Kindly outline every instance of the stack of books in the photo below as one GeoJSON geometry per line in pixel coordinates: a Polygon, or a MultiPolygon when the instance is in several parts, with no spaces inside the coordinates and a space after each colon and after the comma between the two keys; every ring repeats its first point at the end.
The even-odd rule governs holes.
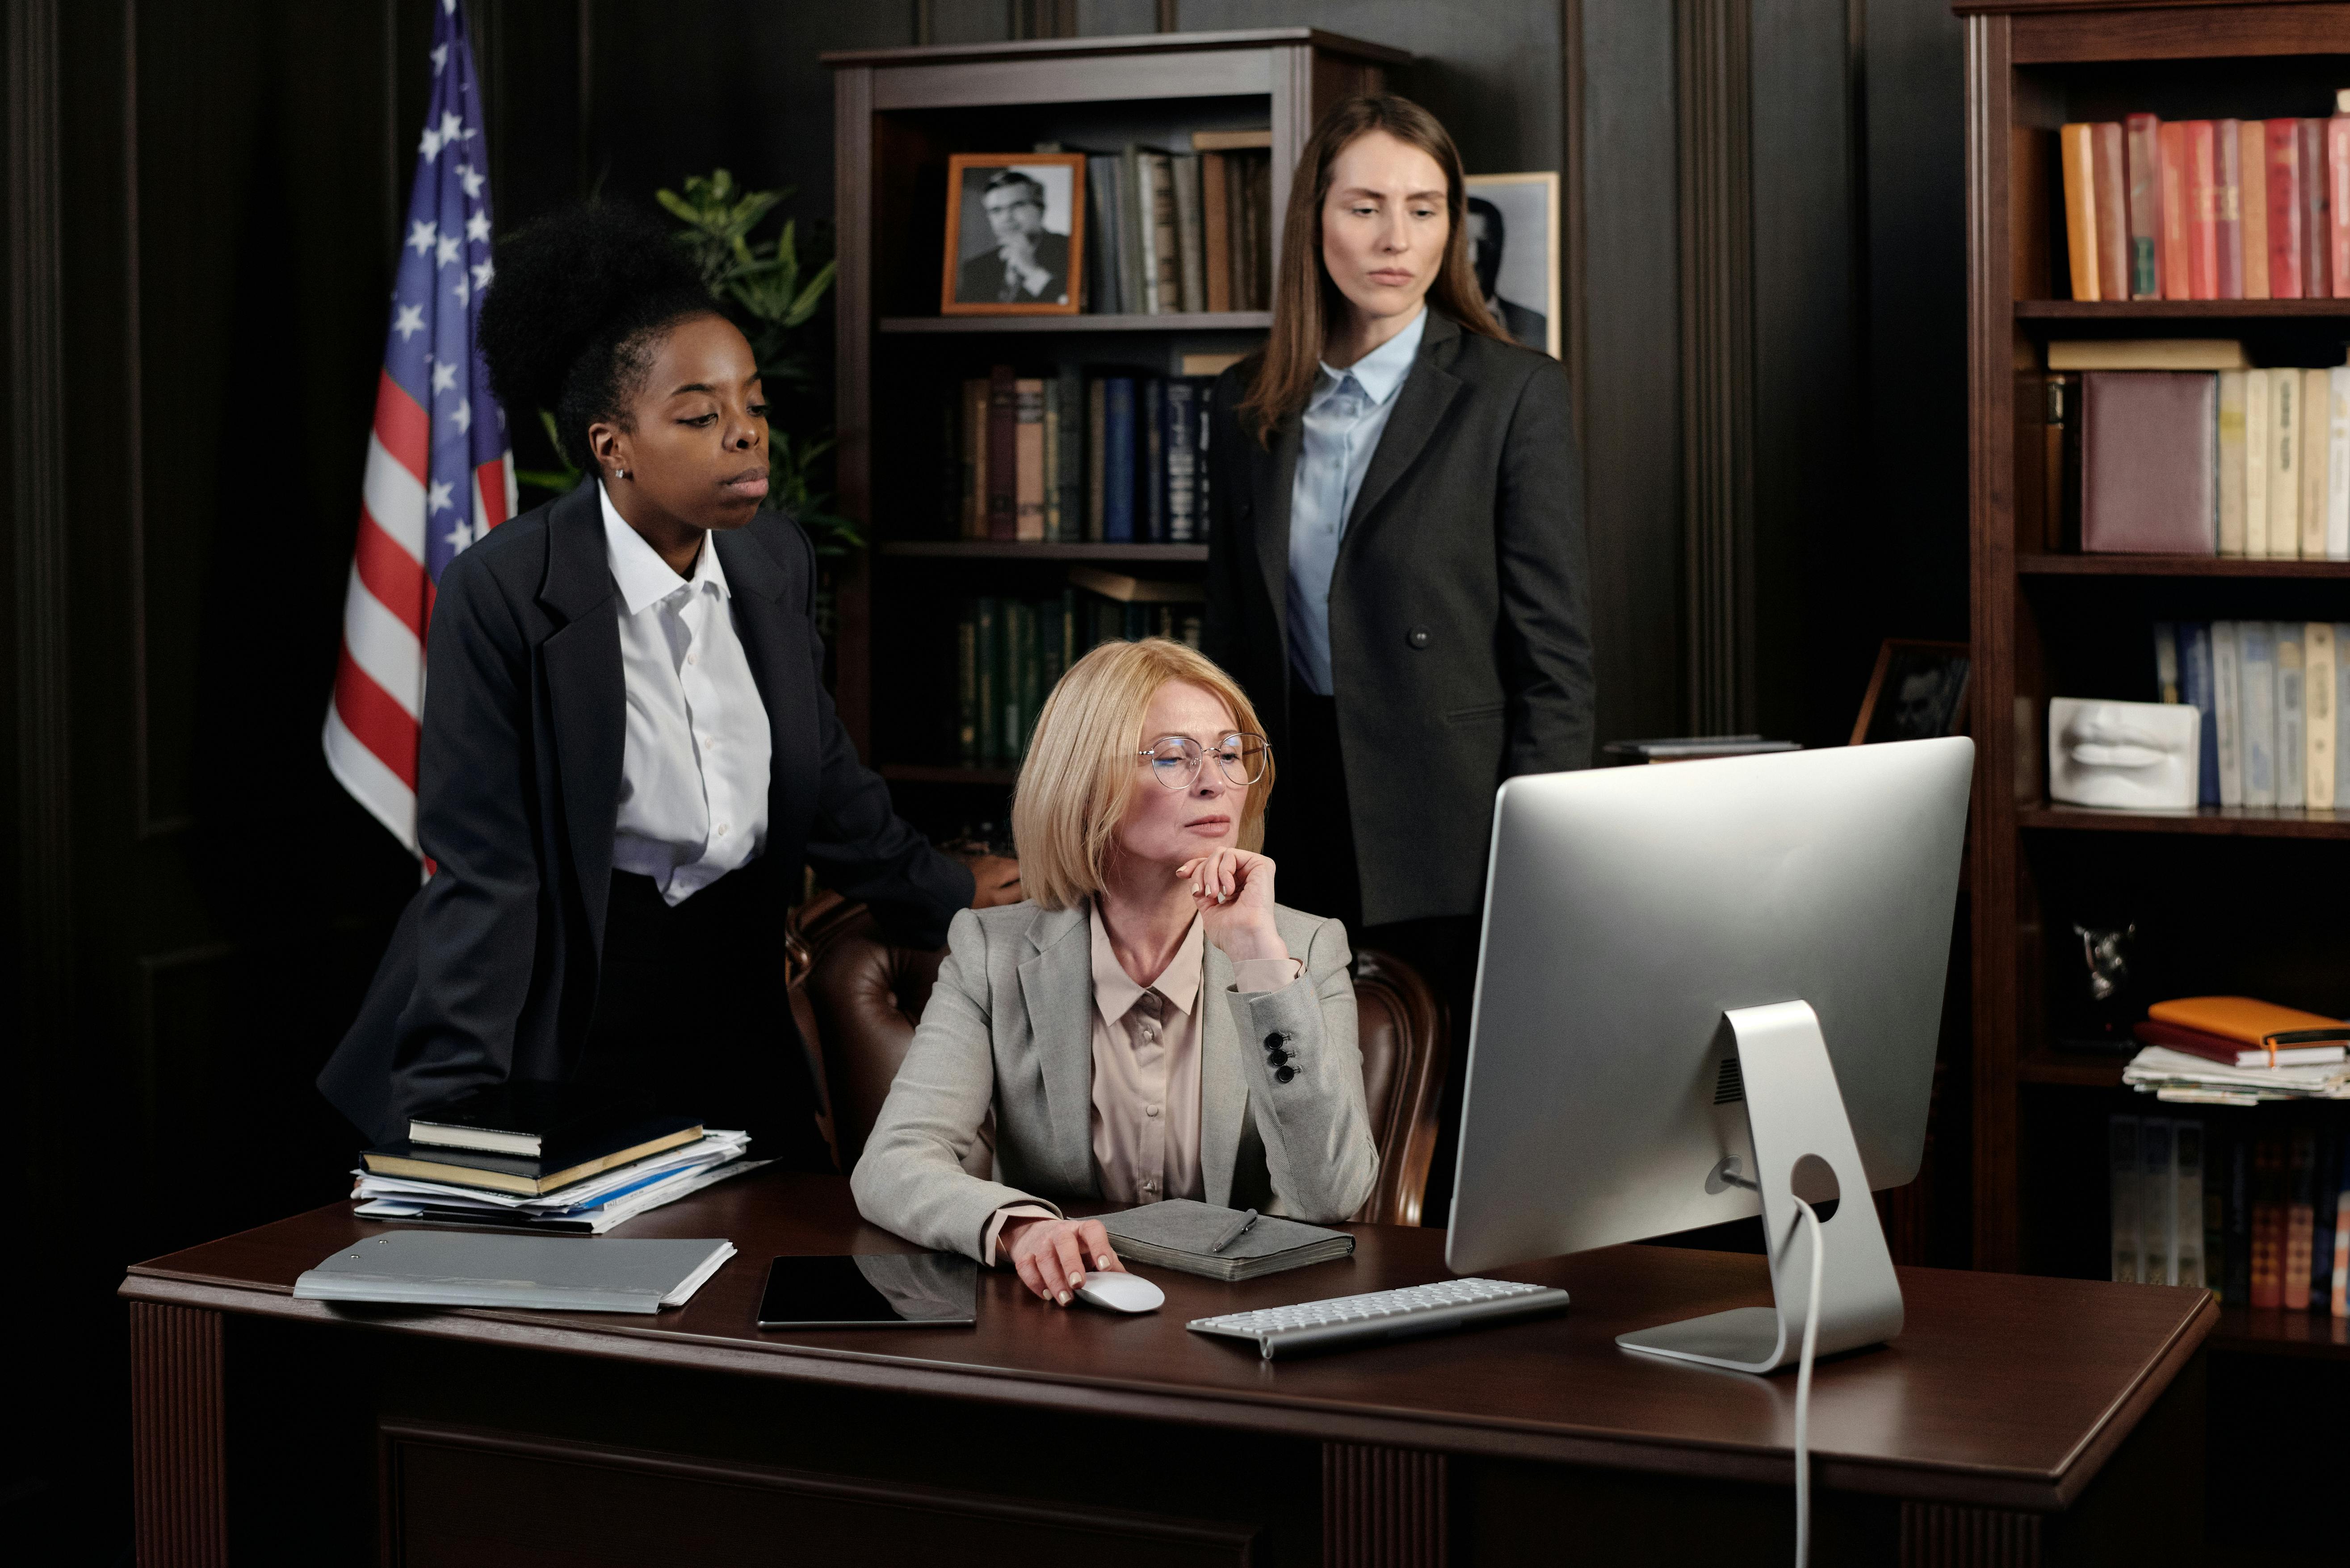
{"type": "Polygon", "coordinates": [[[2248,1106],[2272,1100],[2350,1098],[2350,1023],[2242,996],[2182,998],[2155,1004],[2134,1032],[2144,1046],[2123,1071],[2126,1084],[2170,1102],[2248,1106]]]}
{"type": "Polygon", "coordinates": [[[2230,1303],[2350,1318],[2350,1139],[2324,1125],[2278,1126],[2240,1118],[2215,1122],[2115,1115],[2108,1123],[2111,1277],[2117,1282],[2204,1286],[2230,1303]]]}
{"type": "Polygon", "coordinates": [[[646,1116],[641,1109],[545,1085],[511,1083],[411,1118],[408,1139],[364,1151],[353,1194],[361,1217],[487,1225],[549,1231],[602,1234],[635,1216],[768,1162],[747,1160],[748,1134],[708,1129],[690,1116],[646,1116]]]}
{"type": "Polygon", "coordinates": [[[1087,246],[1083,308],[1089,313],[1152,315],[1263,310],[1270,308],[1271,131],[1193,131],[1191,151],[1166,151],[1134,143],[1118,152],[1087,153],[1087,246]]]}
{"type": "Polygon", "coordinates": [[[2261,120],[2206,119],[2165,122],[2151,114],[2131,114],[2125,122],[2067,123],[2059,138],[2073,299],[2090,301],[2350,297],[2350,215],[2330,200],[2336,170],[2350,164],[2350,88],[2337,94],[2334,116],[2261,120]]]}
{"type": "MultiPolygon", "coordinates": [[[[1022,374],[1010,365],[994,365],[987,377],[966,379],[946,416],[944,494],[958,538],[1048,543],[1203,543],[1208,532],[1210,411],[1212,375],[1157,376],[1145,370],[1093,369],[1065,362],[1047,374],[1022,374]]],[[[1230,356],[1185,356],[1220,369],[1230,356]]]]}
{"type": "Polygon", "coordinates": [[[1071,663],[1102,642],[1157,636],[1201,646],[1202,587],[1195,582],[1152,582],[1088,567],[1070,568],[1070,587],[1053,598],[1028,600],[986,596],[963,600],[958,622],[958,761],[965,768],[1017,767],[1022,761],[1044,701],[1071,663]]]}
{"type": "Polygon", "coordinates": [[[2350,809],[2350,772],[2337,763],[2350,732],[2341,711],[2342,699],[2350,696],[2350,623],[2242,621],[2154,623],[2156,678],[2162,701],[2190,704],[2201,711],[2199,804],[2211,806],[2335,810],[2350,809]]]}

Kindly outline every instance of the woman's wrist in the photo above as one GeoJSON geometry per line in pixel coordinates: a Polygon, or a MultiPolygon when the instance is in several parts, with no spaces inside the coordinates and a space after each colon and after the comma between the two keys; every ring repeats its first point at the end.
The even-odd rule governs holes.
{"type": "Polygon", "coordinates": [[[1235,963],[1260,960],[1287,960],[1291,956],[1274,922],[1267,919],[1244,926],[1228,928],[1215,935],[1216,945],[1235,963]]]}

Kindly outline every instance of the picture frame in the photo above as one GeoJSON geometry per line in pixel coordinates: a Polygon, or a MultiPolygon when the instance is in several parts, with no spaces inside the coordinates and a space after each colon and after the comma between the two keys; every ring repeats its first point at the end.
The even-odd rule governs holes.
{"type": "Polygon", "coordinates": [[[1560,243],[1560,175],[1555,171],[1468,175],[1464,181],[1471,264],[1496,318],[1515,340],[1559,358],[1561,348],[1563,258],[1560,243]]]}
{"type": "Polygon", "coordinates": [[[1082,153],[953,153],[949,161],[940,311],[946,316],[1052,316],[1078,314],[1083,295],[1085,159],[1082,153]]]}
{"type": "Polygon", "coordinates": [[[1882,642],[1849,743],[1860,744],[1968,733],[1971,667],[1970,649],[1967,643],[1888,639],[1882,642]]]}

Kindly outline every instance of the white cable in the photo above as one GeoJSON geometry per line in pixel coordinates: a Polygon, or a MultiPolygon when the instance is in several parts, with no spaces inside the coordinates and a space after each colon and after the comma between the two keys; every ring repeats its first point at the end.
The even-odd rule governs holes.
{"type": "Polygon", "coordinates": [[[1823,1253],[1819,1216],[1806,1201],[1791,1194],[1794,1203],[1810,1224],[1811,1251],[1809,1295],[1800,1355],[1794,1419],[1794,1451],[1796,1521],[1795,1533],[1795,1568],[1807,1568],[1810,1529],[1810,1486],[1808,1440],[1808,1404],[1817,1336],[1820,1298],[1823,1286],[1823,1253]]]}

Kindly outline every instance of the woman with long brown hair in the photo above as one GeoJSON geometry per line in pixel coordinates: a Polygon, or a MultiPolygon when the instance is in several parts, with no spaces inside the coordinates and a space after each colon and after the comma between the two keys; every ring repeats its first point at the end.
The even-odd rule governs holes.
{"type": "MultiPolygon", "coordinates": [[[[1345,919],[1358,946],[1386,948],[1419,965],[1451,1006],[1458,1051],[1464,1040],[1495,788],[1508,776],[1587,766],[1594,722],[1585,533],[1567,379],[1555,360],[1513,343],[1487,313],[1469,254],[1462,164],[1451,139],[1433,115],[1408,99],[1376,95],[1334,107],[1305,148],[1290,187],[1269,343],[1218,382],[1205,649],[1250,691],[1283,763],[1287,805],[1268,819],[1268,846],[1296,904],[1345,919]]],[[[1458,1101],[1456,1069],[1429,1201],[1433,1223],[1443,1223],[1458,1101]]]]}

